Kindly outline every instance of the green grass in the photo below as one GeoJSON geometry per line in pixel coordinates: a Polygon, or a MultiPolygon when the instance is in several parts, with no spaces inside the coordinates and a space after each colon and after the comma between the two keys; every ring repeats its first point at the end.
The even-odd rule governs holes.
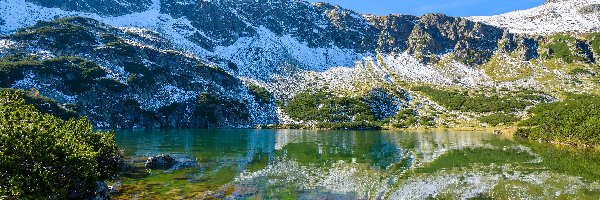
{"type": "Polygon", "coordinates": [[[514,81],[522,79],[529,77],[533,74],[533,71],[529,65],[525,64],[511,65],[505,62],[520,62],[520,60],[514,60],[512,59],[506,60],[501,57],[493,56],[490,60],[481,66],[485,73],[493,79],[497,81],[514,81]]]}

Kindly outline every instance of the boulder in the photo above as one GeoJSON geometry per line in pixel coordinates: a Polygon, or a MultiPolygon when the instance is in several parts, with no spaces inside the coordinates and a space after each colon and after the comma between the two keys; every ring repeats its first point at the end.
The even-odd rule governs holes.
{"type": "Polygon", "coordinates": [[[170,155],[165,154],[162,154],[151,157],[149,157],[145,164],[145,168],[149,169],[166,170],[171,168],[177,164],[177,160],[170,156],[170,155]]]}

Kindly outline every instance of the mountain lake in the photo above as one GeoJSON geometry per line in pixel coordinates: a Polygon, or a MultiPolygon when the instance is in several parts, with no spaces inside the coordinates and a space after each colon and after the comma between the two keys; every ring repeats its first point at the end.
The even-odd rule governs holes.
{"type": "Polygon", "coordinates": [[[198,129],[176,130],[129,130],[117,131],[116,138],[119,146],[123,148],[130,166],[119,180],[110,182],[114,187],[112,197],[118,199],[204,199],[208,198],[249,199],[426,199],[430,198],[455,199],[594,199],[600,198],[600,152],[553,145],[484,132],[420,131],[324,131],[302,130],[214,130],[198,129]],[[147,158],[159,154],[168,154],[180,162],[169,170],[150,170],[143,168],[147,158]]]}

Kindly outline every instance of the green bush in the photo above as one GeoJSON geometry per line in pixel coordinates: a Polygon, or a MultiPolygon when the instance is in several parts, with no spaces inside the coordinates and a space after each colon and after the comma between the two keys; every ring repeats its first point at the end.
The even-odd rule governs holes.
{"type": "Polygon", "coordinates": [[[464,92],[452,91],[448,91],[437,89],[427,86],[412,87],[412,90],[416,91],[420,91],[426,94],[432,98],[432,100],[436,102],[450,110],[454,110],[466,112],[476,112],[480,113],[491,112],[512,112],[522,110],[533,104],[525,99],[519,99],[517,95],[504,97],[498,96],[491,96],[477,95],[471,96],[464,92]]]}
{"type": "Polygon", "coordinates": [[[250,121],[250,115],[248,111],[247,107],[243,102],[222,97],[218,95],[213,94],[206,92],[199,94],[197,103],[196,108],[195,114],[202,120],[206,120],[208,124],[217,124],[220,122],[233,122],[242,123],[250,121]]]}
{"type": "Polygon", "coordinates": [[[70,18],[63,18],[47,22],[41,21],[34,26],[22,29],[13,35],[16,40],[29,40],[36,41],[37,44],[62,50],[79,49],[88,47],[96,43],[96,37],[92,31],[87,27],[96,22],[80,17],[74,17],[70,18]]]}
{"type": "Polygon", "coordinates": [[[533,139],[539,139],[549,141],[553,141],[568,144],[589,146],[600,145],[600,97],[596,96],[582,95],[574,95],[561,102],[540,104],[531,110],[532,117],[519,123],[521,127],[516,135],[533,139]]]}
{"type": "Polygon", "coordinates": [[[10,87],[16,81],[24,78],[24,72],[30,71],[34,73],[50,75],[61,77],[64,83],[72,93],[80,93],[89,88],[89,85],[94,83],[96,79],[105,76],[106,72],[98,65],[94,63],[78,57],[59,57],[43,60],[39,60],[35,57],[22,54],[15,54],[0,59],[0,77],[4,77],[0,81],[0,87],[10,87]]]}
{"type": "Polygon", "coordinates": [[[238,71],[238,67],[235,63],[231,62],[228,62],[227,67],[228,65],[228,68],[232,69],[234,71],[238,71]]]}
{"type": "Polygon", "coordinates": [[[418,116],[416,111],[412,109],[403,109],[394,116],[393,117],[394,121],[391,125],[396,128],[408,128],[413,126],[418,125],[429,127],[432,127],[436,125],[434,117],[426,116],[418,116]]]}
{"type": "Polygon", "coordinates": [[[340,123],[328,122],[321,122],[317,124],[316,123],[316,128],[320,129],[335,130],[349,130],[347,129],[354,130],[380,130],[382,126],[378,123],[366,122],[344,122],[340,123]]]}
{"type": "Polygon", "coordinates": [[[254,95],[257,102],[264,103],[269,103],[271,99],[271,93],[266,89],[262,87],[258,86],[254,84],[249,84],[248,88],[249,86],[250,93],[254,95]]]}
{"type": "Polygon", "coordinates": [[[137,55],[137,51],[135,47],[134,46],[127,43],[124,41],[120,40],[115,42],[110,42],[105,45],[110,48],[114,54],[124,57],[127,57],[131,58],[136,56],[137,55]]]}
{"type": "MultiPolygon", "coordinates": [[[[595,52],[596,56],[600,56],[600,33],[593,33],[591,39],[592,37],[591,46],[593,51],[595,52]]],[[[600,58],[596,58],[596,59],[600,59],[600,58]]]]}
{"type": "Polygon", "coordinates": [[[520,119],[519,117],[513,114],[496,113],[491,115],[485,116],[479,118],[479,121],[486,123],[493,126],[502,125],[509,125],[519,121],[520,119]]]}
{"type": "Polygon", "coordinates": [[[115,93],[121,92],[127,88],[128,87],[124,84],[116,80],[108,78],[102,78],[98,80],[98,84],[103,87],[106,88],[112,92],[117,92],[115,93]]]}
{"type": "Polygon", "coordinates": [[[291,100],[287,104],[284,108],[285,112],[291,117],[298,120],[312,120],[322,122],[370,122],[377,121],[375,116],[363,98],[339,97],[327,92],[303,92],[298,94],[291,100]]]}
{"type": "Polygon", "coordinates": [[[11,93],[18,92],[22,94],[22,97],[26,104],[33,105],[39,112],[53,115],[62,119],[67,120],[73,118],[75,118],[79,116],[77,112],[77,106],[72,104],[65,104],[61,105],[53,99],[40,95],[38,91],[34,89],[31,91],[23,91],[14,89],[0,88],[0,92],[9,92],[11,93]]]}
{"type": "Polygon", "coordinates": [[[122,155],[116,144],[112,133],[99,132],[93,131],[91,124],[84,118],[78,120],[72,119],[66,121],[48,114],[39,113],[33,106],[25,103],[22,92],[2,91],[0,97],[0,149],[0,198],[15,199],[81,199],[90,197],[96,188],[96,181],[113,178],[120,171],[122,164],[122,155]]]}
{"type": "Polygon", "coordinates": [[[562,60],[567,63],[571,63],[577,61],[586,61],[586,58],[579,56],[577,52],[571,49],[571,47],[575,47],[577,43],[577,39],[571,36],[559,34],[551,37],[550,42],[545,45],[546,51],[544,55],[543,55],[545,59],[557,58],[562,60]]]}

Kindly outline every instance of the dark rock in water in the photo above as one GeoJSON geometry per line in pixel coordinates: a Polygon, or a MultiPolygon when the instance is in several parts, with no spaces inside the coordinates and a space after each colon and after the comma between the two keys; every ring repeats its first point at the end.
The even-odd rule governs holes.
{"type": "Polygon", "coordinates": [[[177,164],[177,160],[169,155],[165,154],[161,154],[151,157],[149,157],[145,164],[145,167],[149,169],[153,169],[164,170],[169,169],[171,168],[177,164]]]}
{"type": "Polygon", "coordinates": [[[97,184],[96,190],[92,199],[95,200],[108,200],[110,199],[109,196],[110,191],[108,186],[106,182],[102,181],[98,181],[97,184]]]}
{"type": "Polygon", "coordinates": [[[197,163],[196,160],[188,157],[183,157],[181,158],[176,158],[176,164],[171,168],[176,169],[178,169],[190,167],[196,166],[197,163]]]}

